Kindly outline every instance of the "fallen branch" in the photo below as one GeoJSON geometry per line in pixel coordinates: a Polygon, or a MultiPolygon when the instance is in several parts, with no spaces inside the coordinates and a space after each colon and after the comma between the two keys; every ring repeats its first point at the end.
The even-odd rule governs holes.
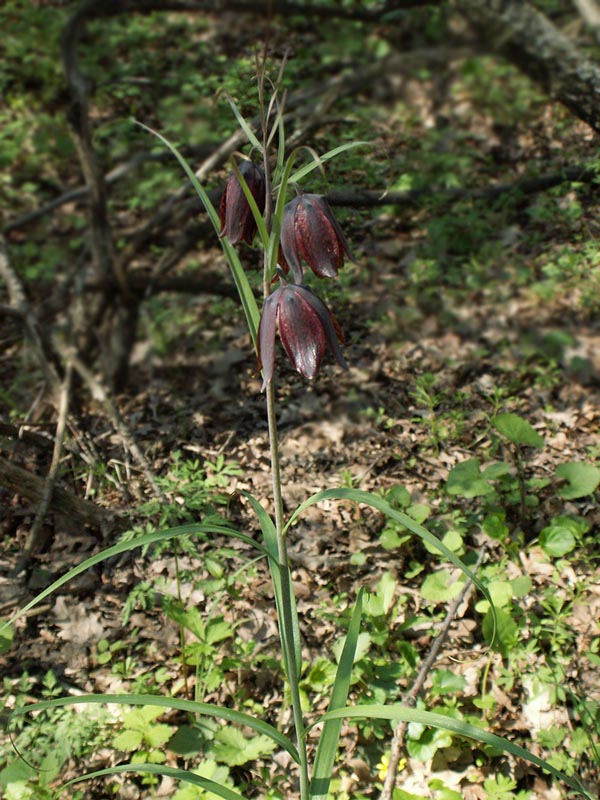
{"type": "MultiPolygon", "coordinates": [[[[125,530],[130,524],[130,520],[125,520],[116,512],[104,509],[89,501],[80,498],[55,485],[50,501],[49,507],[52,511],[72,517],[83,524],[100,531],[104,538],[116,530],[125,530]]],[[[16,494],[27,498],[35,502],[40,502],[44,495],[46,483],[43,479],[22,468],[15,465],[6,459],[0,456],[0,486],[10,490],[16,494]]]]}
{"type": "Polygon", "coordinates": [[[262,0],[227,0],[226,4],[221,0],[103,0],[98,5],[90,19],[126,13],[148,14],[161,11],[190,13],[197,12],[212,13],[220,16],[225,12],[245,13],[256,16],[290,16],[313,17],[319,19],[342,19],[367,22],[379,22],[398,11],[414,8],[440,5],[443,0],[389,0],[371,8],[365,8],[360,2],[349,8],[340,3],[320,5],[310,2],[303,3],[290,0],[271,0],[267,3],[262,0]]]}
{"type": "Polygon", "coordinates": [[[549,97],[561,103],[596,132],[600,134],[600,66],[580,52],[569,38],[562,33],[545,15],[526,0],[453,0],[452,5],[480,35],[492,52],[499,53],[542,87],[549,97]]]}
{"type": "Polygon", "coordinates": [[[46,436],[40,434],[26,429],[22,426],[16,426],[0,420],[0,436],[4,436],[9,438],[18,440],[30,445],[47,451],[53,447],[53,440],[50,435],[46,436]]]}
{"type": "Polygon", "coordinates": [[[600,174],[597,168],[582,165],[566,168],[560,172],[534,178],[523,178],[514,182],[478,188],[456,189],[440,189],[432,186],[414,190],[402,191],[348,190],[332,190],[326,197],[332,206],[369,207],[387,205],[413,205],[427,197],[449,202],[466,199],[474,199],[493,200],[505,194],[526,195],[545,191],[567,182],[580,183],[593,183],[598,180],[600,174]]]}
{"type": "MultiPolygon", "coordinates": [[[[25,227],[68,203],[74,203],[88,199],[89,186],[83,185],[69,190],[28,212],[7,222],[3,230],[5,234],[25,227]]],[[[144,151],[136,154],[124,163],[119,164],[104,175],[104,182],[106,186],[116,183],[147,162],[164,162],[172,160],[172,155],[168,153],[155,153],[144,151]]],[[[208,153],[208,146],[204,145],[197,147],[182,147],[182,151],[187,158],[196,157],[206,157],[208,153]]]]}
{"type": "Polygon", "coordinates": [[[600,7],[596,0],[574,0],[574,3],[578,10],[581,16],[588,25],[594,29],[600,28],[600,7]]]}
{"type": "Polygon", "coordinates": [[[43,493],[31,528],[27,535],[24,549],[13,572],[17,576],[26,566],[32,554],[38,549],[41,530],[51,503],[59,470],[67,419],[72,380],[72,370],[68,365],[61,389],[58,404],[58,413],[52,458],[49,470],[45,480],[43,493]]]}

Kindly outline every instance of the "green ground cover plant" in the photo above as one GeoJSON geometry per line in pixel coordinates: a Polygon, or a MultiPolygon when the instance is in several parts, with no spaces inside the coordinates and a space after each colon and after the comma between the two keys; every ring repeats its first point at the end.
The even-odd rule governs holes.
{"type": "MultiPolygon", "coordinates": [[[[333,652],[335,660],[303,664],[297,604],[291,574],[286,536],[309,508],[319,502],[337,500],[370,506],[390,521],[381,535],[383,547],[391,550],[416,537],[430,554],[451,563],[456,572],[438,570],[423,577],[420,597],[434,606],[451,599],[466,579],[476,585],[483,597],[478,606],[484,639],[508,662],[523,655],[519,633],[527,613],[520,603],[531,588],[528,577],[500,580],[501,568],[494,563],[477,571],[464,546],[465,519],[454,514],[451,525],[439,537],[422,526],[431,510],[400,487],[379,495],[351,487],[319,491],[306,499],[288,515],[284,513],[274,381],[276,333],[296,370],[305,378],[315,378],[327,349],[344,368],[339,323],[305,280],[303,261],[320,279],[334,277],[351,252],[338,223],[322,196],[304,193],[297,185],[314,170],[356,145],[344,144],[297,167],[298,151],[286,154],[281,76],[268,80],[265,61],[256,60],[260,123],[257,134],[233,100],[229,103],[259,162],[233,162],[219,215],[182,154],[160,134],[156,134],[178,159],[202,201],[221,242],[237,288],[250,335],[262,369],[268,419],[274,516],[250,492],[241,494],[256,515],[263,537],[262,543],[235,529],[216,512],[216,505],[228,502],[221,492],[240,470],[221,458],[203,465],[173,457],[173,473],[163,480],[162,489],[176,487],[184,502],[186,521],[173,505],[150,505],[144,513],[159,514],[158,525],[135,530],[116,545],[93,556],[43,591],[12,618],[13,622],[86,568],[122,553],[174,540],[183,554],[195,534],[205,539],[216,534],[249,545],[269,566],[278,622],[281,668],[291,719],[285,732],[251,713],[203,701],[222,679],[220,645],[234,637],[235,627],[220,614],[203,614],[177,597],[164,596],[162,611],[181,631],[183,668],[196,667],[195,700],[147,693],[81,695],[73,698],[53,698],[14,709],[10,717],[20,721],[24,714],[62,714],[70,704],[134,706],[120,715],[120,730],[110,744],[131,756],[130,761],[72,779],[67,787],[89,778],[111,777],[134,769],[151,788],[165,775],[190,785],[177,793],[182,797],[216,795],[229,800],[242,796],[229,770],[283,748],[295,766],[285,778],[296,786],[301,800],[329,797],[343,720],[356,720],[364,741],[384,740],[389,723],[407,722],[407,754],[424,761],[466,739],[477,741],[486,757],[507,753],[530,762],[585,797],[592,797],[576,776],[570,758],[558,758],[561,766],[485,729],[491,706],[485,693],[479,700],[484,716],[463,708],[464,679],[442,668],[431,672],[428,697],[434,709],[420,699],[414,707],[398,702],[398,682],[416,670],[416,655],[407,642],[392,640],[391,618],[403,611],[393,574],[385,572],[371,595],[360,589],[347,610],[347,631],[333,652]],[[263,254],[263,305],[260,311],[235,246],[241,241],[252,243],[256,235],[263,254]],[[164,765],[167,742],[176,753],[203,752],[207,757],[199,769],[183,769],[164,765]],[[194,724],[179,729],[160,721],[164,708],[186,713],[194,724]],[[230,726],[198,725],[202,716],[230,721],[230,726]],[[307,747],[316,724],[322,726],[316,743],[307,747]],[[392,667],[388,659],[392,646],[399,660],[392,667]],[[347,704],[354,686],[358,702],[347,704]]],[[[491,539],[506,540],[509,556],[512,531],[504,524],[503,509],[514,510],[518,527],[525,529],[527,510],[536,499],[531,490],[541,487],[525,477],[525,450],[543,447],[543,439],[526,420],[512,413],[497,413],[489,422],[495,436],[491,450],[506,446],[512,461],[497,461],[484,468],[476,457],[459,462],[448,474],[447,495],[468,500],[483,498],[486,504],[477,513],[482,528],[491,539]]],[[[567,555],[587,531],[585,525],[559,516],[540,535],[541,550],[550,558],[567,555]]],[[[561,464],[557,477],[563,480],[562,497],[572,499],[592,494],[600,481],[600,472],[593,465],[574,462],[561,464]]],[[[436,417],[443,395],[435,394],[435,382],[428,372],[415,382],[414,401],[426,407],[435,452],[449,435],[436,417]]],[[[539,618],[539,631],[529,646],[544,642],[549,628],[551,656],[563,644],[566,633],[561,624],[562,605],[546,597],[539,618]]],[[[233,588],[223,581],[224,559],[235,552],[223,548],[205,559],[205,566],[224,596],[233,588]]],[[[515,782],[498,775],[483,783],[488,797],[514,797],[515,782]]],[[[433,621],[429,612],[398,626],[395,636],[418,623],[433,621]]],[[[549,657],[549,674],[557,687],[558,663],[549,657]]],[[[584,728],[570,747],[575,752],[587,740],[584,728]]],[[[114,657],[104,645],[98,658],[114,657]]],[[[534,692],[547,685],[537,676],[534,692]]],[[[432,790],[450,796],[439,782],[432,790]]],[[[399,788],[394,798],[412,796],[399,788]]],[[[545,740],[563,742],[558,735],[545,740]]]]}
{"type": "MultiPolygon", "coordinates": [[[[600,715],[595,688],[600,638],[594,618],[597,565],[598,424],[594,409],[597,284],[593,183],[571,181],[541,194],[510,193],[490,201],[486,187],[561,170],[575,154],[590,155],[593,145],[562,115],[549,113],[546,100],[519,71],[485,55],[449,59],[446,94],[439,67],[418,66],[424,52],[445,45],[447,9],[395,16],[418,27],[419,52],[388,99],[387,65],[376,88],[340,101],[318,123],[290,171],[313,167],[299,182],[305,191],[327,193],[345,187],[423,191],[408,203],[361,210],[334,208],[357,259],[345,265],[337,281],[280,275],[269,289],[306,283],[335,314],[347,338],[341,355],[352,366],[349,375],[328,364],[307,388],[277,354],[275,394],[284,488],[285,526],[302,649],[293,693],[275,627],[274,597],[265,566],[270,563],[276,588],[283,572],[270,521],[243,492],[273,511],[265,478],[268,461],[259,374],[234,300],[162,293],[144,298],[134,371],[136,390],[120,401],[152,460],[163,500],[135,490],[141,481],[95,409],[78,396],[88,445],[95,438],[94,463],[71,456],[62,476],[100,505],[130,505],[132,529],[115,549],[89,565],[117,618],[84,647],[88,664],[74,675],[39,648],[39,630],[58,652],[53,598],[69,591],[70,581],[45,595],[0,638],[8,666],[3,688],[7,711],[17,710],[0,748],[0,795],[47,800],[74,776],[118,767],[64,791],[75,797],[103,797],[105,792],[188,798],[240,795],[278,799],[299,792],[299,774],[315,765],[322,727],[305,728],[325,713],[346,666],[348,707],[364,708],[365,718],[343,719],[330,770],[324,756],[316,763],[333,799],[371,800],[384,789],[398,717],[386,718],[408,695],[452,603],[469,584],[456,559],[475,572],[484,590],[464,602],[447,648],[431,668],[406,731],[393,800],[483,798],[571,797],[569,786],[483,737],[487,731],[533,752],[596,796],[600,715]],[[339,485],[315,504],[296,517],[294,510],[311,491],[339,485]],[[350,148],[319,165],[317,156],[354,140],[368,140],[369,148],[350,148]],[[415,527],[436,537],[456,561],[441,558],[434,542],[414,536],[415,527]],[[119,701],[74,703],[80,690],[119,701]],[[450,200],[448,192],[482,189],[484,195],[450,200]],[[424,725],[427,712],[444,718],[439,727],[424,725]],[[153,626],[170,639],[157,643],[148,637],[153,626]],[[357,591],[363,585],[361,621],[356,623],[357,591]],[[35,700],[54,705],[18,714],[35,700]],[[293,702],[306,734],[293,729],[293,702]],[[247,716],[212,717],[217,708],[247,716]],[[61,697],[73,692],[73,705],[61,706],[61,697]],[[146,773],[124,773],[141,761],[146,773]],[[248,717],[270,726],[252,729],[248,717]]],[[[216,34],[209,15],[156,15],[93,23],[83,66],[94,81],[95,140],[107,170],[142,147],[150,157],[109,192],[118,252],[126,250],[128,231],[159,208],[184,175],[168,146],[129,122],[132,115],[166,137],[194,165],[237,129],[227,92],[247,125],[257,112],[250,30],[235,49],[226,23],[216,34]]],[[[79,182],[61,100],[62,78],[53,55],[68,14],[43,5],[31,10],[32,48],[5,36],[0,140],[1,186],[8,221],[79,182]]],[[[85,258],[89,231],[79,202],[9,236],[10,251],[42,318],[54,313],[45,296],[58,277],[85,258]]],[[[325,22],[319,60],[314,26],[295,18],[294,52],[286,68],[286,84],[300,90],[324,81],[324,64],[332,73],[392,56],[399,43],[382,23],[367,38],[361,24],[325,22]]],[[[11,367],[1,388],[2,421],[20,426],[40,387],[39,373],[9,318],[0,358],[11,367]]],[[[244,294],[256,339],[262,292],[262,254],[276,257],[277,214],[267,235],[236,243],[238,284],[247,278],[258,307],[244,294]]],[[[215,229],[184,262],[195,275],[224,272],[227,259],[213,247],[223,229],[214,206],[215,229]]],[[[270,175],[283,209],[297,190],[280,182],[291,147],[278,147],[280,120],[271,114],[270,175]]],[[[13,553],[27,524],[27,507],[3,503],[2,511],[17,522],[6,527],[3,552],[13,553]]],[[[179,231],[178,224],[148,245],[143,270],[163,258],[179,231]]],[[[55,578],[54,562],[42,553],[31,593],[55,578]]],[[[88,552],[71,532],[74,550],[55,556],[61,573],[88,552]]],[[[261,165],[261,131],[234,160],[261,165]]],[[[205,186],[227,179],[217,168],[205,186]]],[[[537,3],[556,14],[561,3],[537,3]]],[[[275,296],[303,298],[296,289],[275,296]]],[[[43,471],[43,457],[26,466],[43,471]]]]}

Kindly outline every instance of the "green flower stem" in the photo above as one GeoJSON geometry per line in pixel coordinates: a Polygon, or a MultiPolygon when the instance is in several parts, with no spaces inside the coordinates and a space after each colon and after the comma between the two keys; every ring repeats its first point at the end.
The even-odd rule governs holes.
{"type": "Polygon", "coordinates": [[[266,386],[266,398],[274,505],[274,512],[277,540],[278,558],[282,592],[282,619],[280,623],[285,635],[281,637],[284,650],[284,661],[290,689],[293,719],[300,762],[300,800],[309,800],[309,782],[306,744],[303,736],[304,724],[299,687],[299,679],[295,649],[295,638],[292,611],[292,588],[287,549],[287,538],[284,532],[284,521],[277,424],[273,380],[266,386]]]}
{"type": "MultiPolygon", "coordinates": [[[[301,704],[299,685],[299,662],[296,650],[296,631],[294,623],[294,599],[287,547],[286,528],[284,518],[274,384],[272,380],[266,385],[266,400],[274,507],[274,517],[277,541],[277,554],[279,575],[281,584],[281,616],[280,625],[284,664],[290,690],[293,720],[299,757],[300,781],[300,800],[310,800],[310,786],[305,738],[303,734],[305,727],[301,704]]],[[[269,296],[272,277],[271,272],[271,250],[278,247],[278,230],[272,231],[273,206],[272,199],[272,186],[269,161],[268,118],[265,108],[264,87],[266,56],[266,49],[261,67],[258,71],[258,87],[259,105],[263,138],[262,150],[265,180],[265,198],[264,223],[270,239],[277,239],[264,248],[263,295],[265,300],[269,296]]]]}

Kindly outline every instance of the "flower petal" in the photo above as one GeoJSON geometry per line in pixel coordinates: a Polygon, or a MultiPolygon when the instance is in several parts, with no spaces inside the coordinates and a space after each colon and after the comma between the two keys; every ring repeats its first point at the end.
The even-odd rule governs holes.
{"type": "Polygon", "coordinates": [[[322,207],[322,198],[317,195],[305,195],[299,198],[302,202],[298,206],[295,218],[295,233],[297,245],[304,259],[318,277],[336,277],[339,269],[343,264],[343,256],[336,231],[329,217],[322,207]]]}
{"type": "Polygon", "coordinates": [[[280,237],[280,244],[286,264],[291,268],[295,281],[301,282],[303,274],[299,256],[295,231],[295,217],[299,202],[301,198],[297,197],[292,200],[285,205],[282,218],[282,223],[280,237]]]}
{"type": "Polygon", "coordinates": [[[329,204],[325,197],[321,196],[321,204],[323,211],[327,216],[335,231],[340,245],[343,250],[350,261],[354,261],[355,260],[352,254],[347,240],[342,229],[329,204]]]}
{"type": "Polygon", "coordinates": [[[278,289],[266,298],[264,302],[259,326],[258,337],[258,348],[259,368],[262,368],[263,374],[263,380],[262,391],[266,386],[272,379],[274,371],[275,348],[275,344],[277,320],[277,308],[279,300],[283,287],[279,287],[278,289]]]}
{"type": "Polygon", "coordinates": [[[339,323],[333,314],[329,309],[312,291],[309,287],[300,287],[304,289],[304,296],[318,317],[320,323],[328,346],[340,366],[347,370],[349,369],[348,365],[343,355],[339,342],[344,343],[344,337],[339,323]]]}
{"type": "MultiPolygon", "coordinates": [[[[221,230],[220,237],[227,236],[231,244],[235,245],[242,241],[251,244],[257,229],[257,225],[248,202],[236,175],[232,172],[228,179],[220,207],[221,230]]],[[[243,161],[240,165],[239,169],[247,184],[260,210],[264,210],[265,200],[265,183],[264,174],[261,168],[249,161],[243,161]]]]}
{"type": "Polygon", "coordinates": [[[311,379],[316,376],[320,368],[325,352],[327,343],[325,333],[311,304],[306,299],[297,286],[286,286],[278,304],[278,324],[281,341],[296,370],[306,378],[311,379]]]}

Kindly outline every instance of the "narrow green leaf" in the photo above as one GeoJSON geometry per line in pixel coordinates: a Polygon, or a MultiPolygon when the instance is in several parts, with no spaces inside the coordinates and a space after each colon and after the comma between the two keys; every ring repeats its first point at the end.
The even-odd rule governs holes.
{"type": "Polygon", "coordinates": [[[283,161],[285,145],[285,137],[283,119],[285,101],[281,103],[277,102],[277,112],[268,135],[267,142],[267,146],[269,147],[274,138],[276,133],[279,132],[278,140],[277,161],[277,166],[281,168],[283,161]]]}
{"type": "Polygon", "coordinates": [[[263,216],[249,187],[248,184],[235,161],[231,161],[233,171],[239,182],[245,197],[251,209],[255,221],[257,225],[258,231],[263,249],[268,249],[269,245],[269,236],[263,216]]]}
{"type": "Polygon", "coordinates": [[[306,735],[312,727],[325,719],[357,718],[362,719],[385,719],[394,722],[404,721],[418,723],[450,731],[460,736],[486,744],[530,763],[551,774],[582,796],[590,800],[595,800],[577,779],[567,775],[554,767],[548,762],[536,756],[513,742],[458,719],[443,715],[407,707],[400,704],[390,705],[368,705],[349,707],[326,712],[321,718],[306,728],[303,735],[306,735]]]}
{"type": "Polygon", "coordinates": [[[234,100],[228,93],[224,93],[227,100],[240,126],[243,130],[252,146],[256,148],[261,153],[264,151],[261,143],[258,139],[247,121],[240,112],[234,100]]]}
{"type": "Polygon", "coordinates": [[[0,628],[0,656],[10,651],[14,638],[14,629],[11,623],[10,622],[3,624],[0,628]]]}
{"type": "Polygon", "coordinates": [[[329,499],[347,500],[368,505],[380,511],[388,517],[400,523],[407,529],[435,548],[472,580],[489,602],[492,614],[495,619],[495,609],[492,600],[486,587],[472,570],[440,540],[408,515],[395,509],[385,500],[380,496],[361,490],[350,488],[327,489],[317,493],[306,500],[292,514],[286,525],[285,530],[289,528],[302,513],[305,509],[321,501],[329,499]]]}
{"type": "Polygon", "coordinates": [[[238,255],[234,248],[229,242],[226,237],[220,239],[221,245],[226,255],[246,320],[255,352],[258,353],[258,331],[260,320],[260,314],[255,297],[245,272],[238,255]]]}
{"type": "Polygon", "coordinates": [[[314,159],[310,162],[299,169],[290,176],[289,180],[294,183],[299,181],[323,163],[333,158],[343,152],[352,148],[360,146],[366,146],[370,144],[365,141],[358,141],[341,145],[329,151],[328,151],[317,159],[314,159]]]}
{"type": "MultiPolygon", "coordinates": [[[[358,594],[339,662],[332,690],[328,711],[344,707],[347,700],[360,628],[362,605],[363,589],[361,588],[358,594]]],[[[315,800],[328,797],[331,775],[339,741],[342,720],[328,719],[325,723],[320,737],[316,754],[310,790],[310,796],[315,800]]]]}
{"type": "MultiPolygon", "coordinates": [[[[242,305],[249,329],[255,351],[257,351],[258,331],[260,316],[257,304],[249,282],[236,251],[225,237],[219,239],[227,258],[242,305]]],[[[189,164],[177,148],[158,132],[134,119],[135,123],[159,139],[176,157],[200,198],[218,236],[220,232],[220,222],[219,215],[212,203],[207,193],[197,178],[189,164]]]]}
{"type": "Polygon", "coordinates": [[[216,534],[238,538],[254,547],[264,551],[260,544],[244,534],[239,533],[222,522],[212,522],[208,519],[203,523],[179,526],[161,531],[157,531],[141,535],[130,541],[123,541],[92,556],[70,570],[37,595],[5,622],[0,627],[0,637],[8,629],[12,623],[23,616],[31,609],[72,579],[99,563],[127,551],[142,547],[179,536],[193,534],[216,534]]]}
{"type": "Polygon", "coordinates": [[[296,601],[291,586],[291,577],[288,565],[280,565],[279,558],[276,529],[272,519],[255,497],[246,492],[240,492],[248,499],[257,515],[265,541],[273,583],[280,633],[282,639],[284,660],[288,651],[286,644],[290,636],[293,643],[293,650],[295,662],[294,671],[290,671],[290,666],[284,661],[288,677],[292,674],[299,675],[301,670],[301,643],[296,601]],[[290,631],[285,623],[287,615],[283,612],[287,602],[291,613],[290,631]]]}
{"type": "Polygon", "coordinates": [[[495,626],[489,610],[486,614],[482,622],[482,632],[487,642],[503,655],[506,659],[512,651],[515,651],[519,642],[519,628],[509,612],[499,607],[496,611],[495,626]],[[492,635],[494,640],[492,644],[492,635]]]}
{"type": "Polygon", "coordinates": [[[11,718],[46,709],[82,704],[110,704],[161,707],[183,711],[187,713],[212,717],[229,721],[249,728],[272,739],[277,745],[286,750],[295,761],[299,762],[298,751],[292,742],[283,734],[269,724],[248,714],[221,706],[177,698],[143,694],[119,695],[98,694],[67,697],[38,702],[14,709],[10,714],[11,718]]]}
{"type": "Polygon", "coordinates": [[[239,492],[248,500],[257,516],[265,542],[266,554],[277,561],[278,557],[277,540],[277,536],[275,526],[270,516],[257,499],[251,493],[244,491],[239,492]]]}
{"type": "Polygon", "coordinates": [[[226,800],[244,800],[243,796],[237,792],[212,780],[197,775],[191,771],[170,767],[164,765],[131,763],[120,765],[86,774],[71,780],[64,784],[63,789],[86,780],[129,772],[158,775],[168,777],[195,785],[226,800]]]}

